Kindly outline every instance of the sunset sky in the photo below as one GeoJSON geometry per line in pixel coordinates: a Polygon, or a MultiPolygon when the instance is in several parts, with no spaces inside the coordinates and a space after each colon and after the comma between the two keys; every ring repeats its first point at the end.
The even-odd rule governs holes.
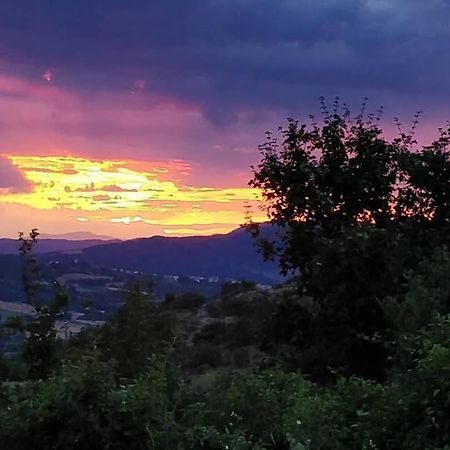
{"type": "Polygon", "coordinates": [[[264,218],[258,207],[259,193],[248,187],[250,165],[258,162],[258,148],[267,129],[275,130],[289,116],[303,118],[318,111],[318,98],[339,96],[354,107],[366,96],[372,108],[384,105],[387,119],[397,116],[407,124],[417,110],[424,110],[419,132],[421,138],[435,137],[435,130],[450,118],[450,2],[443,0],[119,0],[1,0],[0,5],[0,236],[15,237],[18,231],[36,227],[47,234],[87,231],[123,238],[158,234],[172,236],[220,233],[230,231],[244,221],[246,204],[251,206],[257,219],[264,218]]]}

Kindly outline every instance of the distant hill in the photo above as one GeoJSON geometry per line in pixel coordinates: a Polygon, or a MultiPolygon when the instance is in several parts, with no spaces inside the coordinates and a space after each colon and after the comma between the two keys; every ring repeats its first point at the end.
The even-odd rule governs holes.
{"type": "Polygon", "coordinates": [[[246,279],[264,283],[273,283],[281,280],[277,264],[273,262],[264,262],[261,255],[257,252],[252,237],[244,229],[237,229],[228,234],[222,235],[186,237],[165,237],[159,236],[135,239],[116,243],[107,243],[100,246],[90,246],[82,250],[82,254],[90,263],[111,268],[122,268],[128,270],[159,274],[208,277],[217,276],[238,279],[246,279]]]}
{"type": "Polygon", "coordinates": [[[113,240],[117,241],[117,239],[110,236],[104,235],[99,235],[94,233],[81,231],[79,232],[74,232],[59,234],[41,234],[40,237],[42,239],[53,239],[83,241],[90,241],[94,240],[109,241],[113,240]]]}
{"type": "MultiPolygon", "coordinates": [[[[47,239],[39,239],[35,249],[35,253],[40,254],[40,253],[61,252],[79,252],[88,247],[101,245],[107,242],[99,239],[81,240],[55,239],[47,239]]],[[[10,254],[14,255],[18,254],[19,244],[16,239],[0,239],[0,254],[10,254]]]]}
{"type": "MultiPolygon", "coordinates": [[[[236,229],[230,233],[223,235],[185,237],[168,237],[156,236],[148,238],[141,238],[125,241],[107,241],[99,239],[76,240],[53,238],[43,238],[39,239],[35,249],[36,254],[58,253],[63,254],[75,253],[91,264],[107,268],[118,268],[150,274],[228,278],[241,280],[245,279],[263,283],[272,284],[282,280],[276,262],[264,262],[261,255],[257,251],[250,235],[244,229],[236,229]]],[[[0,239],[0,255],[18,255],[18,241],[14,239],[0,239]]],[[[273,233],[269,226],[264,232],[273,233]]]]}

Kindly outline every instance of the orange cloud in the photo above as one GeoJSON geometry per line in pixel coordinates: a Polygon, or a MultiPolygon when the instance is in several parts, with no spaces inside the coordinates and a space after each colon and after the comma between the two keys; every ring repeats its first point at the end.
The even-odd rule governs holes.
{"type": "Polygon", "coordinates": [[[61,156],[21,156],[13,155],[8,157],[9,162],[17,167],[33,187],[31,192],[15,193],[11,192],[0,196],[0,203],[17,204],[44,211],[58,210],[67,215],[71,211],[78,213],[71,220],[91,225],[98,222],[133,226],[139,223],[143,226],[156,227],[169,235],[206,234],[220,230],[231,230],[244,221],[244,204],[257,204],[260,198],[259,191],[249,188],[231,188],[220,189],[187,186],[179,182],[179,172],[189,169],[185,163],[169,164],[132,161],[98,161],[90,159],[61,156]]]}

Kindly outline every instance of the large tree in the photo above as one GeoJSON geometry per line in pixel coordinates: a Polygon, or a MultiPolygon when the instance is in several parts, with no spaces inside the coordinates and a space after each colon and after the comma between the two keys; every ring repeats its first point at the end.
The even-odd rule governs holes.
{"type": "MultiPolygon", "coordinates": [[[[386,338],[392,325],[383,305],[387,298],[401,299],[408,271],[415,269],[420,260],[430,255],[434,247],[447,243],[450,217],[450,130],[440,129],[438,138],[428,146],[419,147],[414,137],[418,118],[417,114],[409,131],[404,132],[399,124],[399,135],[391,140],[384,135],[379,118],[362,113],[353,118],[348,110],[336,101],[331,112],[323,105],[323,119],[320,123],[312,118],[310,125],[289,118],[287,128],[280,128],[281,141],[268,132],[265,143],[260,146],[262,157],[258,166],[254,167],[250,185],[261,190],[265,209],[270,223],[278,230],[279,238],[273,242],[258,239],[266,257],[278,256],[282,273],[297,273],[302,294],[313,299],[313,307],[300,304],[300,317],[311,317],[297,326],[284,327],[285,320],[290,323],[295,316],[291,306],[280,308],[272,336],[301,348],[303,369],[314,371],[318,367],[343,367],[356,374],[381,377],[387,354],[380,343],[380,337],[386,338]]],[[[250,228],[258,236],[260,226],[249,223],[250,228]]]]}

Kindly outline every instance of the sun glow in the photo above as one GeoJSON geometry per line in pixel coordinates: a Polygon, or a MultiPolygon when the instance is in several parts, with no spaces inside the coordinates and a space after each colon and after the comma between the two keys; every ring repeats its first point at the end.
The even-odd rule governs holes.
{"type": "Polygon", "coordinates": [[[199,234],[208,234],[217,230],[229,231],[244,221],[244,205],[257,204],[260,198],[259,191],[249,188],[236,188],[216,189],[209,187],[197,187],[186,185],[181,181],[193,169],[185,162],[176,160],[165,163],[154,163],[135,161],[102,161],[66,156],[7,156],[33,186],[30,192],[10,193],[0,196],[0,203],[12,203],[29,207],[39,210],[57,210],[73,212],[73,219],[79,223],[104,222],[115,224],[132,225],[137,223],[163,226],[165,233],[172,235],[199,234]]]}

